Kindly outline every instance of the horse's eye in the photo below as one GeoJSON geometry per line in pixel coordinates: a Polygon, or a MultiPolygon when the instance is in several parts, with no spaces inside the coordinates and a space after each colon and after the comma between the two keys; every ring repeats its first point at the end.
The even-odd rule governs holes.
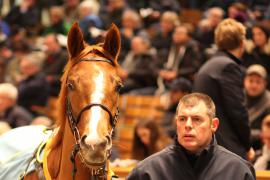
{"type": "Polygon", "coordinates": [[[122,84],[118,84],[116,87],[116,91],[119,92],[120,92],[120,91],[123,86],[122,84]]]}
{"type": "Polygon", "coordinates": [[[75,89],[74,85],[71,83],[67,83],[67,85],[68,89],[72,91],[73,90],[75,89]]]}

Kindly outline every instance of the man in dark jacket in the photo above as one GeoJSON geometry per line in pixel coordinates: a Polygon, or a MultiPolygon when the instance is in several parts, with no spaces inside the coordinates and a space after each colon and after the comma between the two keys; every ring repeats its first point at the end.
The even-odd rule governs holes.
{"type": "Polygon", "coordinates": [[[194,91],[204,93],[210,96],[213,100],[217,108],[217,116],[220,120],[220,126],[217,132],[216,136],[218,144],[239,155],[244,158],[247,158],[247,153],[250,148],[250,129],[248,123],[248,114],[244,104],[243,81],[244,75],[239,66],[241,62],[240,58],[243,53],[243,44],[245,37],[245,29],[243,25],[231,19],[224,19],[218,26],[215,32],[215,42],[219,50],[217,54],[205,63],[200,69],[194,83],[194,91]]]}
{"type": "Polygon", "coordinates": [[[18,89],[18,104],[22,106],[30,112],[31,112],[34,117],[38,116],[43,114],[38,111],[36,111],[37,107],[46,107],[49,96],[49,85],[46,80],[44,75],[41,71],[41,67],[44,59],[44,54],[41,52],[33,52],[21,59],[20,64],[20,69],[22,73],[23,77],[22,76],[23,79],[19,82],[18,89]]]}
{"type": "Polygon", "coordinates": [[[199,93],[192,93],[183,97],[178,104],[176,116],[177,136],[175,144],[169,146],[165,149],[147,158],[138,164],[136,168],[128,175],[127,180],[162,180],[167,179],[204,180],[230,180],[234,179],[241,180],[251,180],[255,179],[255,174],[254,169],[250,163],[233,153],[218,145],[215,138],[214,134],[218,127],[220,121],[215,116],[215,106],[212,100],[209,96],[199,93]]]}

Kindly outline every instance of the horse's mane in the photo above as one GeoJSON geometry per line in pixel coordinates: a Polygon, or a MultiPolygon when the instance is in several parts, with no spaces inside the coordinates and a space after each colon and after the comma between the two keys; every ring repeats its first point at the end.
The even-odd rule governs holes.
{"type": "Polygon", "coordinates": [[[93,56],[103,57],[111,60],[112,61],[112,65],[117,67],[119,66],[116,60],[117,56],[115,59],[106,51],[100,46],[103,44],[93,45],[91,46],[85,43],[84,46],[85,47],[80,53],[77,57],[73,58],[69,57],[68,63],[66,65],[64,69],[64,72],[61,78],[61,89],[59,95],[57,104],[59,105],[56,107],[60,107],[57,115],[55,133],[53,138],[51,141],[50,146],[52,149],[60,144],[62,140],[65,128],[66,116],[66,109],[65,104],[67,93],[66,83],[65,83],[68,77],[70,69],[89,53],[93,54],[93,56]]]}

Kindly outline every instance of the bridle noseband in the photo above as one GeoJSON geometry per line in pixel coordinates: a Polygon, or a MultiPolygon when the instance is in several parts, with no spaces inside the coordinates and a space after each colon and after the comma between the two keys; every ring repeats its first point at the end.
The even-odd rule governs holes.
{"type": "MultiPolygon", "coordinates": [[[[74,180],[75,179],[75,175],[77,170],[75,160],[76,155],[80,148],[81,137],[78,129],[77,126],[83,113],[84,112],[90,109],[95,106],[97,106],[101,108],[107,112],[109,114],[110,122],[112,129],[110,136],[111,136],[114,128],[115,128],[117,122],[119,111],[119,110],[118,106],[115,115],[112,115],[112,113],[107,106],[104,105],[99,103],[91,103],[82,108],[76,118],[73,114],[72,106],[69,98],[67,95],[66,100],[66,110],[69,123],[72,132],[75,140],[75,144],[72,152],[70,157],[73,164],[73,170],[72,175],[74,180]]],[[[73,67],[77,64],[83,61],[88,61],[93,62],[97,61],[102,62],[106,62],[112,65],[112,61],[105,58],[98,57],[100,58],[84,58],[74,64],[73,67]]],[[[100,177],[106,175],[106,164],[105,162],[104,166],[98,169],[92,169],[91,171],[93,176],[100,177]]],[[[111,149],[109,149],[107,154],[109,159],[111,153],[111,149]]],[[[67,85],[67,82],[68,78],[67,78],[66,83],[67,85]]]]}

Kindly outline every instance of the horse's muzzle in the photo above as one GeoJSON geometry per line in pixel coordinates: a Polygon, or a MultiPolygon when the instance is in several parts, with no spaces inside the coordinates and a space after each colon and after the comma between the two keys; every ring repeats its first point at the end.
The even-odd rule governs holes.
{"type": "Polygon", "coordinates": [[[109,155],[108,152],[110,152],[111,144],[111,139],[110,137],[106,137],[98,139],[88,139],[87,136],[83,136],[80,143],[81,147],[81,155],[84,161],[87,165],[99,167],[105,164],[106,161],[109,155]]]}

